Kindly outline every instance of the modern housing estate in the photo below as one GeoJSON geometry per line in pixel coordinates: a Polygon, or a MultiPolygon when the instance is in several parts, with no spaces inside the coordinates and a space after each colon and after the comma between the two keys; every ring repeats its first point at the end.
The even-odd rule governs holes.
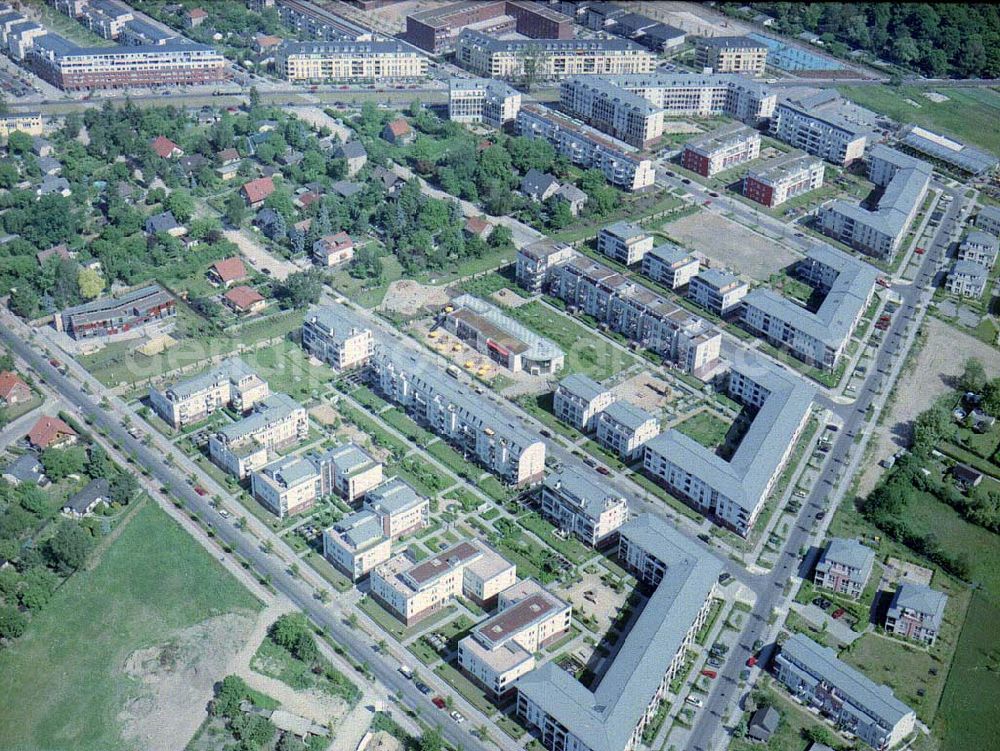
{"type": "Polygon", "coordinates": [[[652,248],[643,258],[641,269],[642,273],[654,281],[672,290],[676,290],[687,286],[690,282],[700,271],[700,261],[687,251],[680,247],[668,242],[652,248]]]}
{"type": "Polygon", "coordinates": [[[704,552],[660,518],[646,513],[620,527],[618,553],[622,565],[636,576],[642,586],[653,591],[609,667],[593,690],[587,688],[554,662],[549,662],[517,680],[517,714],[528,726],[536,729],[543,746],[551,751],[631,751],[635,749],[683,663],[685,651],[705,621],[722,566],[720,560],[704,552]]]}
{"type": "Polygon", "coordinates": [[[244,413],[270,394],[268,384],[256,375],[240,357],[232,357],[223,361],[220,365],[205,373],[182,381],[165,385],[161,388],[149,387],[150,404],[158,416],[174,428],[179,428],[199,421],[218,409],[228,406],[240,413],[244,413]]]}
{"type": "Polygon", "coordinates": [[[305,409],[285,393],[273,393],[256,404],[252,412],[241,420],[226,425],[209,438],[209,450],[212,461],[228,473],[242,479],[252,472],[265,466],[275,450],[291,445],[304,439],[308,432],[308,421],[305,409]]]}
{"type": "Polygon", "coordinates": [[[348,443],[322,452],[311,452],[309,456],[319,469],[321,484],[321,494],[326,495],[335,494],[349,503],[353,503],[383,482],[383,465],[354,443],[348,443]]]}
{"type": "Polygon", "coordinates": [[[796,148],[835,164],[847,165],[863,157],[867,141],[868,130],[845,117],[843,101],[834,89],[826,89],[812,94],[790,97],[778,103],[774,110],[770,126],[772,135],[796,148]]]}
{"type": "Polygon", "coordinates": [[[374,350],[374,339],[371,327],[363,318],[342,304],[318,306],[305,314],[302,330],[302,346],[311,355],[339,370],[349,369],[366,365],[370,359],[374,350]]]}
{"type": "Polygon", "coordinates": [[[320,473],[315,464],[308,458],[291,455],[276,460],[251,474],[251,488],[253,496],[274,515],[281,519],[312,507],[321,490],[320,473]]]}
{"type": "Polygon", "coordinates": [[[841,729],[852,734],[879,751],[883,751],[897,745],[914,731],[916,720],[914,711],[897,699],[887,686],[876,684],[860,672],[839,660],[833,650],[818,644],[804,635],[795,633],[786,640],[774,661],[776,677],[794,696],[832,721],[841,729]]]}
{"type": "Polygon", "coordinates": [[[780,205],[790,199],[823,186],[825,171],[824,163],[819,158],[800,151],[794,151],[751,169],[744,177],[741,184],[741,193],[751,200],[772,208],[780,205]]]}
{"type": "Polygon", "coordinates": [[[411,485],[397,477],[367,491],[364,500],[364,507],[378,516],[382,525],[382,530],[386,537],[393,539],[415,532],[429,523],[429,500],[417,493],[411,485]]]}
{"type": "Polygon", "coordinates": [[[809,417],[814,391],[801,378],[771,365],[762,359],[755,358],[733,365],[729,375],[728,395],[752,413],[752,421],[728,461],[677,430],[671,428],[645,444],[644,470],[672,492],[693,504],[700,512],[713,514],[716,519],[744,537],[749,533],[809,417]]]}
{"type": "Polygon", "coordinates": [[[917,125],[912,124],[905,127],[899,135],[898,146],[908,151],[914,152],[936,163],[942,164],[959,173],[979,178],[986,177],[995,170],[1000,160],[991,153],[975,148],[951,138],[917,125]]]}
{"type": "Polygon", "coordinates": [[[514,121],[521,106],[521,96],[520,92],[501,81],[481,78],[469,79],[452,77],[449,83],[449,119],[460,123],[481,123],[497,128],[514,121]]]}
{"type": "Polygon", "coordinates": [[[750,161],[759,157],[761,137],[759,132],[739,123],[735,123],[686,142],[681,155],[681,166],[705,177],[713,176],[720,172],[750,161]]]}
{"type": "Polygon", "coordinates": [[[703,69],[707,68],[718,73],[735,73],[759,76],[765,72],[768,50],[766,45],[747,36],[718,36],[716,37],[699,37],[695,39],[695,67],[703,69]]]}
{"type": "Polygon", "coordinates": [[[406,30],[403,36],[405,40],[432,54],[437,54],[453,51],[456,40],[465,29],[494,34],[515,32],[525,37],[544,40],[559,39],[573,39],[572,19],[543,3],[529,2],[525,0],[474,0],[440,5],[412,13],[406,17],[406,30]]]}
{"type": "Polygon", "coordinates": [[[65,309],[53,317],[53,323],[56,330],[65,332],[76,340],[94,337],[113,336],[133,331],[149,324],[176,316],[176,303],[173,297],[157,283],[117,296],[105,297],[65,309]]]}
{"type": "Polygon", "coordinates": [[[568,534],[572,534],[590,546],[600,548],[614,540],[616,531],[628,520],[629,511],[626,498],[611,491],[583,472],[574,468],[568,468],[558,473],[549,474],[545,479],[541,495],[541,511],[558,528],[568,534]]]}
{"type": "Polygon", "coordinates": [[[408,45],[398,41],[307,41],[303,42],[285,42],[278,48],[275,58],[275,67],[281,77],[292,82],[326,82],[330,81],[371,82],[413,81],[427,77],[428,61],[426,57],[408,45]]]}
{"type": "Polygon", "coordinates": [[[817,587],[828,589],[852,599],[858,599],[863,592],[871,573],[875,558],[875,551],[853,539],[839,538],[832,538],[820,557],[816,567],[814,580],[817,587]]]}
{"type": "Polygon", "coordinates": [[[391,539],[384,534],[382,522],[374,512],[363,509],[345,517],[323,531],[323,554],[325,558],[356,582],[371,572],[375,567],[388,561],[391,556],[391,539]]]}
{"type": "Polygon", "coordinates": [[[596,428],[597,415],[611,405],[616,398],[612,390],[606,389],[587,375],[575,372],[560,381],[553,395],[553,412],[557,418],[582,432],[588,432],[596,428]]]}
{"type": "Polygon", "coordinates": [[[724,316],[739,308],[741,302],[749,291],[749,286],[733,274],[719,269],[709,269],[702,271],[691,279],[688,286],[688,298],[719,316],[724,316]]]}
{"type": "Polygon", "coordinates": [[[968,233],[957,248],[957,259],[977,263],[989,270],[993,268],[998,256],[998,239],[994,234],[976,230],[968,233]]]}
{"type": "Polygon", "coordinates": [[[597,239],[597,249],[606,256],[624,265],[632,265],[642,261],[646,253],[653,248],[654,237],[638,225],[623,220],[604,227],[599,231],[597,239]]]}
{"type": "Polygon", "coordinates": [[[985,291],[989,273],[985,266],[973,261],[963,260],[957,260],[950,268],[945,285],[948,292],[963,297],[978,298],[982,296],[985,291]]]}
{"type": "Polygon", "coordinates": [[[631,461],[641,454],[643,445],[660,433],[659,421],[655,416],[624,400],[616,400],[596,416],[596,436],[599,443],[627,462],[631,461]]]}
{"type": "Polygon", "coordinates": [[[879,272],[876,268],[849,254],[825,244],[815,244],[807,252],[806,257],[796,263],[796,276],[825,296],[815,312],[764,287],[753,290],[743,300],[740,320],[744,327],[778,347],[786,350],[802,361],[819,368],[832,370],[837,367],[855,329],[871,303],[879,272]]]}
{"type": "Polygon", "coordinates": [[[829,202],[820,208],[818,215],[819,227],[826,234],[864,253],[882,259],[891,259],[899,247],[911,223],[920,209],[929,187],[932,169],[930,164],[878,143],[871,150],[868,157],[869,179],[884,191],[872,211],[840,199],[829,202]]]}
{"type": "Polygon", "coordinates": [[[887,613],[885,626],[887,631],[896,635],[922,642],[928,645],[933,645],[940,631],[948,598],[944,593],[932,589],[927,586],[902,582],[894,593],[887,613]]]}

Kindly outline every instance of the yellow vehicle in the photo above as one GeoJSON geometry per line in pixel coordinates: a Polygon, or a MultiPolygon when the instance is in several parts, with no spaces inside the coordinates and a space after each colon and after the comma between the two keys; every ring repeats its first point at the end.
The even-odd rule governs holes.
{"type": "Polygon", "coordinates": [[[444,312],[446,313],[450,313],[454,310],[453,306],[448,305],[444,308],[444,312]]]}
{"type": "Polygon", "coordinates": [[[436,331],[432,331],[427,334],[429,339],[436,339],[438,336],[438,332],[436,331]]]}
{"type": "Polygon", "coordinates": [[[464,363],[464,367],[469,370],[473,370],[475,368],[474,364],[471,360],[464,363]]]}
{"type": "Polygon", "coordinates": [[[456,343],[452,345],[452,350],[456,352],[458,352],[462,351],[463,347],[461,344],[456,343]]]}

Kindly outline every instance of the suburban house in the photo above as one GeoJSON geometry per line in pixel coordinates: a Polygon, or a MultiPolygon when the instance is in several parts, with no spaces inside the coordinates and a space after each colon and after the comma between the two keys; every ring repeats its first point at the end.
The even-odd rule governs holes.
{"type": "Polygon", "coordinates": [[[57,417],[41,416],[27,434],[27,442],[34,448],[41,450],[64,447],[76,443],[78,437],[75,431],[61,419],[57,417]]]}
{"type": "Polygon", "coordinates": [[[560,184],[556,178],[550,174],[541,172],[533,168],[526,173],[521,182],[520,187],[520,191],[527,197],[536,202],[543,202],[555,194],[560,189],[560,184]]]}
{"type": "Polygon", "coordinates": [[[187,229],[176,220],[171,211],[166,211],[159,214],[151,216],[146,220],[145,227],[145,231],[147,235],[154,236],[164,233],[174,237],[179,237],[187,233],[187,229]]]}
{"type": "Polygon", "coordinates": [[[780,722],[780,715],[777,710],[770,706],[759,707],[752,715],[748,724],[747,735],[752,739],[766,744],[777,729],[780,722]]]}
{"type": "Polygon", "coordinates": [[[365,165],[367,161],[367,153],[363,145],[360,141],[353,140],[342,144],[338,144],[333,151],[334,157],[345,160],[347,164],[347,176],[351,177],[357,174],[365,165]]]}
{"type": "Polygon", "coordinates": [[[331,267],[350,261],[354,255],[354,244],[352,239],[344,230],[335,234],[323,236],[314,243],[312,253],[314,262],[321,266],[331,267]]]}
{"type": "Polygon", "coordinates": [[[178,145],[169,139],[163,136],[158,136],[152,140],[150,145],[154,152],[162,158],[166,159],[183,156],[184,152],[178,145]]]}
{"type": "Polygon", "coordinates": [[[16,486],[23,483],[31,485],[44,485],[47,479],[44,474],[44,470],[38,454],[34,452],[26,452],[18,457],[4,468],[0,474],[4,480],[16,486]]]}
{"type": "Polygon", "coordinates": [[[464,228],[465,233],[469,236],[478,238],[485,241],[489,236],[493,229],[493,225],[481,217],[474,216],[468,218],[465,223],[464,228]]]}
{"type": "Polygon", "coordinates": [[[235,256],[215,262],[211,267],[208,273],[209,280],[218,286],[227,287],[236,282],[244,281],[248,275],[243,261],[239,258],[235,256]]]}
{"type": "Polygon", "coordinates": [[[19,375],[11,371],[2,371],[0,374],[0,406],[11,406],[28,402],[32,397],[32,392],[29,386],[21,379],[19,375]]]}
{"type": "Polygon", "coordinates": [[[561,186],[555,194],[556,198],[567,203],[569,207],[570,213],[574,216],[578,216],[588,201],[588,197],[585,192],[573,185],[568,183],[561,186]]]}
{"type": "Polygon", "coordinates": [[[264,201],[274,192],[275,186],[272,177],[262,177],[250,181],[242,186],[241,192],[245,201],[250,208],[257,208],[263,205],[264,201]]]}
{"type": "Polygon", "coordinates": [[[383,139],[395,145],[404,145],[412,142],[415,138],[415,134],[408,122],[402,118],[398,118],[386,124],[381,134],[383,139]]]}
{"type": "Polygon", "coordinates": [[[57,257],[63,260],[69,260],[73,257],[65,243],[61,243],[36,253],[36,258],[40,266],[44,266],[48,259],[53,257],[57,257]]]}
{"type": "Polygon", "coordinates": [[[110,486],[108,481],[103,478],[93,479],[80,491],[68,497],[62,508],[62,513],[75,518],[81,518],[90,514],[101,504],[107,504],[110,500],[110,486]]]}
{"type": "Polygon", "coordinates": [[[237,314],[249,314],[256,313],[262,310],[266,307],[266,300],[261,294],[251,287],[244,285],[240,285],[226,292],[223,296],[223,303],[237,314]]]}

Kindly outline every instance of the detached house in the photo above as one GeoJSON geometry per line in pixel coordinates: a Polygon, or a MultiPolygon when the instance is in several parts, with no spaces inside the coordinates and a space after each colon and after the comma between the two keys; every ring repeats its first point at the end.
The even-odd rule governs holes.
{"type": "Polygon", "coordinates": [[[242,285],[233,288],[223,295],[223,302],[234,312],[238,314],[252,314],[261,311],[266,305],[266,300],[261,294],[249,286],[242,285]]]}
{"type": "Polygon", "coordinates": [[[344,159],[347,164],[347,176],[351,177],[358,173],[365,165],[367,161],[367,153],[360,141],[349,141],[346,143],[338,144],[334,150],[333,153],[336,158],[344,159]]]}
{"type": "Polygon", "coordinates": [[[59,448],[74,444],[77,440],[77,433],[62,420],[56,417],[44,416],[37,420],[26,436],[29,444],[34,448],[41,450],[49,448],[59,448]]]}
{"type": "Polygon", "coordinates": [[[228,287],[229,285],[247,279],[247,274],[246,267],[241,259],[237,257],[231,257],[215,262],[208,272],[208,276],[211,282],[219,286],[228,287]]]}
{"type": "Polygon", "coordinates": [[[154,152],[162,158],[167,159],[183,156],[184,152],[178,145],[169,139],[163,136],[158,136],[151,141],[150,145],[154,152]]]}
{"type": "Polygon", "coordinates": [[[381,134],[383,139],[395,145],[403,145],[411,143],[415,138],[415,134],[408,122],[400,117],[386,124],[381,134]]]}
{"type": "Polygon", "coordinates": [[[335,234],[322,237],[314,243],[312,253],[314,261],[320,266],[329,267],[335,266],[351,260],[354,254],[354,244],[350,236],[342,231],[335,234]]]}
{"type": "Polygon", "coordinates": [[[28,402],[32,397],[32,393],[30,387],[21,379],[19,375],[11,371],[2,371],[0,374],[0,406],[11,406],[28,402]]]}
{"type": "Polygon", "coordinates": [[[243,185],[241,189],[242,196],[249,207],[253,208],[257,208],[263,205],[264,201],[276,190],[272,177],[262,177],[250,181],[243,185]]]}

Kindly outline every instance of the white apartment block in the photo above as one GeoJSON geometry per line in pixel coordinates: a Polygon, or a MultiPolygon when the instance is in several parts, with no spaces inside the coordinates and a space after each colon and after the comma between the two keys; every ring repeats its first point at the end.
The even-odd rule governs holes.
{"type": "Polygon", "coordinates": [[[690,282],[700,272],[700,263],[698,259],[682,248],[668,242],[655,247],[648,252],[643,258],[641,272],[652,280],[672,290],[676,290],[687,286],[690,282]]]}
{"type": "Polygon", "coordinates": [[[845,104],[835,90],[830,89],[806,96],[786,99],[776,106],[770,125],[772,135],[798,149],[838,165],[847,165],[863,157],[867,141],[867,130],[844,116],[845,104]]]}
{"type": "Polygon", "coordinates": [[[973,231],[968,233],[959,246],[957,252],[958,259],[977,263],[987,269],[992,269],[997,260],[998,250],[998,241],[996,236],[982,231],[973,231]]]}
{"type": "Polygon", "coordinates": [[[768,50],[767,45],[745,36],[721,36],[717,37],[700,37],[695,39],[695,68],[709,69],[717,73],[734,73],[758,76],[765,72],[768,50]]]}
{"type": "Polygon", "coordinates": [[[636,224],[622,220],[602,228],[599,232],[597,240],[597,249],[606,256],[624,265],[631,265],[641,262],[648,251],[652,249],[654,241],[653,236],[636,224]]]}
{"type": "Polygon", "coordinates": [[[264,466],[261,470],[251,473],[251,490],[254,497],[269,511],[280,519],[299,513],[313,506],[321,487],[319,470],[308,458],[288,456],[264,466]]]}
{"type": "Polygon", "coordinates": [[[361,510],[342,519],[323,531],[324,557],[334,565],[356,581],[368,574],[376,567],[388,561],[391,555],[391,542],[389,537],[384,534],[381,520],[371,511],[361,510]]]}
{"type": "Polygon", "coordinates": [[[328,450],[322,453],[312,452],[308,455],[319,469],[321,478],[321,494],[326,495],[335,494],[351,504],[362,497],[369,491],[383,483],[383,464],[375,460],[355,443],[348,443],[328,450]]]}
{"type": "Polygon", "coordinates": [[[514,121],[521,106],[521,93],[502,82],[489,79],[477,79],[451,78],[449,85],[449,119],[460,123],[481,123],[497,128],[514,121]]]}
{"type": "Polygon", "coordinates": [[[360,81],[381,83],[396,81],[413,81],[426,78],[428,70],[428,59],[410,46],[398,41],[373,41],[369,42],[337,41],[325,42],[310,41],[306,42],[285,42],[279,47],[275,57],[275,67],[281,77],[293,82],[360,81]]]}
{"type": "Polygon", "coordinates": [[[987,205],[981,205],[975,218],[975,227],[980,230],[996,237],[1000,236],[1000,207],[996,207],[987,205]]]}
{"type": "Polygon", "coordinates": [[[892,598],[886,618],[886,630],[894,635],[918,641],[930,646],[934,644],[942,625],[948,598],[944,593],[923,585],[904,583],[899,585],[892,598]]]}
{"type": "Polygon", "coordinates": [[[454,598],[463,595],[484,606],[491,607],[500,593],[516,583],[516,567],[491,549],[478,541],[463,541],[432,557],[416,563],[404,554],[397,555],[374,569],[371,575],[371,594],[408,627],[448,604],[454,598]]]}
{"type": "Polygon", "coordinates": [[[635,191],[652,186],[655,181],[655,172],[652,162],[645,153],[632,151],[626,144],[613,142],[586,126],[535,104],[524,104],[519,112],[516,121],[516,128],[518,135],[530,138],[543,138],[551,143],[559,154],[565,156],[574,164],[587,169],[599,169],[609,183],[626,191],[635,191]]]}
{"type": "Polygon", "coordinates": [[[614,402],[598,415],[596,436],[599,443],[615,453],[627,463],[640,456],[643,446],[660,432],[659,422],[656,417],[626,401],[619,400],[614,402]]]}
{"type": "Polygon", "coordinates": [[[468,388],[457,383],[431,362],[401,347],[380,346],[376,350],[370,374],[373,384],[379,392],[402,407],[420,423],[474,458],[504,481],[517,486],[531,485],[541,481],[545,466],[545,442],[521,428],[513,416],[489,400],[471,394],[468,388]]]}
{"type": "Polygon", "coordinates": [[[664,128],[664,111],[640,96],[610,83],[603,77],[581,76],[568,78],[560,85],[560,104],[563,109],[583,119],[587,124],[624,142],[641,149],[649,147],[662,137],[664,128]]]}
{"type": "Polygon", "coordinates": [[[558,243],[546,238],[523,247],[519,250],[516,262],[516,277],[518,284],[533,293],[537,293],[541,291],[552,270],[559,265],[575,257],[577,253],[570,245],[563,243],[558,243]]]}
{"type": "Polygon", "coordinates": [[[681,155],[682,166],[704,177],[711,177],[718,173],[753,160],[759,157],[761,140],[760,133],[744,125],[736,123],[687,142],[681,155]]]}
{"type": "Polygon", "coordinates": [[[629,513],[627,499],[612,492],[594,478],[577,469],[568,468],[559,473],[547,475],[543,485],[541,497],[541,511],[558,528],[568,534],[572,534],[591,547],[600,547],[612,540],[619,527],[627,521],[629,513]]]}
{"type": "Polygon", "coordinates": [[[608,407],[615,401],[616,397],[613,391],[605,388],[585,374],[574,373],[560,381],[553,395],[553,411],[557,418],[583,432],[589,432],[595,428],[597,415],[608,407]]]}
{"type": "Polygon", "coordinates": [[[688,297],[696,303],[720,316],[724,316],[737,309],[749,290],[749,286],[734,275],[727,272],[715,269],[706,269],[690,280],[688,287],[688,297]]]}
{"type": "Polygon", "coordinates": [[[458,644],[458,662],[463,671],[488,692],[494,700],[501,700],[512,692],[517,679],[535,668],[534,654],[542,650],[544,646],[555,642],[571,627],[571,606],[563,602],[531,580],[525,580],[500,593],[498,613],[479,625],[458,644]]]}
{"type": "Polygon", "coordinates": [[[150,386],[149,391],[150,404],[159,417],[176,429],[197,422],[217,410],[227,406],[241,413],[245,413],[270,394],[268,384],[257,376],[240,357],[232,357],[224,361],[217,367],[205,373],[183,381],[167,385],[160,389],[150,386]]]}
{"type": "Polygon", "coordinates": [[[945,286],[948,292],[961,297],[978,298],[984,294],[989,276],[988,269],[975,261],[960,260],[953,264],[948,274],[945,286]]]}
{"type": "Polygon", "coordinates": [[[753,169],[744,176],[741,185],[741,191],[745,197],[772,208],[780,205],[792,198],[822,187],[825,174],[824,163],[818,158],[799,151],[793,151],[786,155],[770,161],[758,168],[753,169]]]}
{"type": "Polygon", "coordinates": [[[311,310],[304,317],[302,332],[302,346],[311,355],[327,363],[337,370],[342,370],[363,366],[369,361],[374,350],[374,339],[371,326],[358,315],[345,306],[338,304],[320,306],[311,310]]]}
{"type": "Polygon", "coordinates": [[[284,393],[274,393],[257,404],[248,416],[239,421],[225,426],[210,437],[209,446],[211,460],[225,471],[241,479],[267,464],[273,451],[286,447],[305,439],[308,433],[308,418],[304,408],[284,393]]]}
{"type": "Polygon", "coordinates": [[[429,500],[421,496],[407,483],[399,478],[394,478],[366,492],[363,506],[377,515],[381,521],[383,533],[390,539],[397,539],[402,536],[410,534],[426,526],[429,522],[429,500]]]}
{"type": "Polygon", "coordinates": [[[522,79],[529,71],[537,80],[558,79],[576,75],[609,75],[653,72],[658,57],[633,41],[621,39],[547,39],[501,40],[467,28],[459,36],[456,48],[455,63],[481,77],[497,79],[522,79]]]}

